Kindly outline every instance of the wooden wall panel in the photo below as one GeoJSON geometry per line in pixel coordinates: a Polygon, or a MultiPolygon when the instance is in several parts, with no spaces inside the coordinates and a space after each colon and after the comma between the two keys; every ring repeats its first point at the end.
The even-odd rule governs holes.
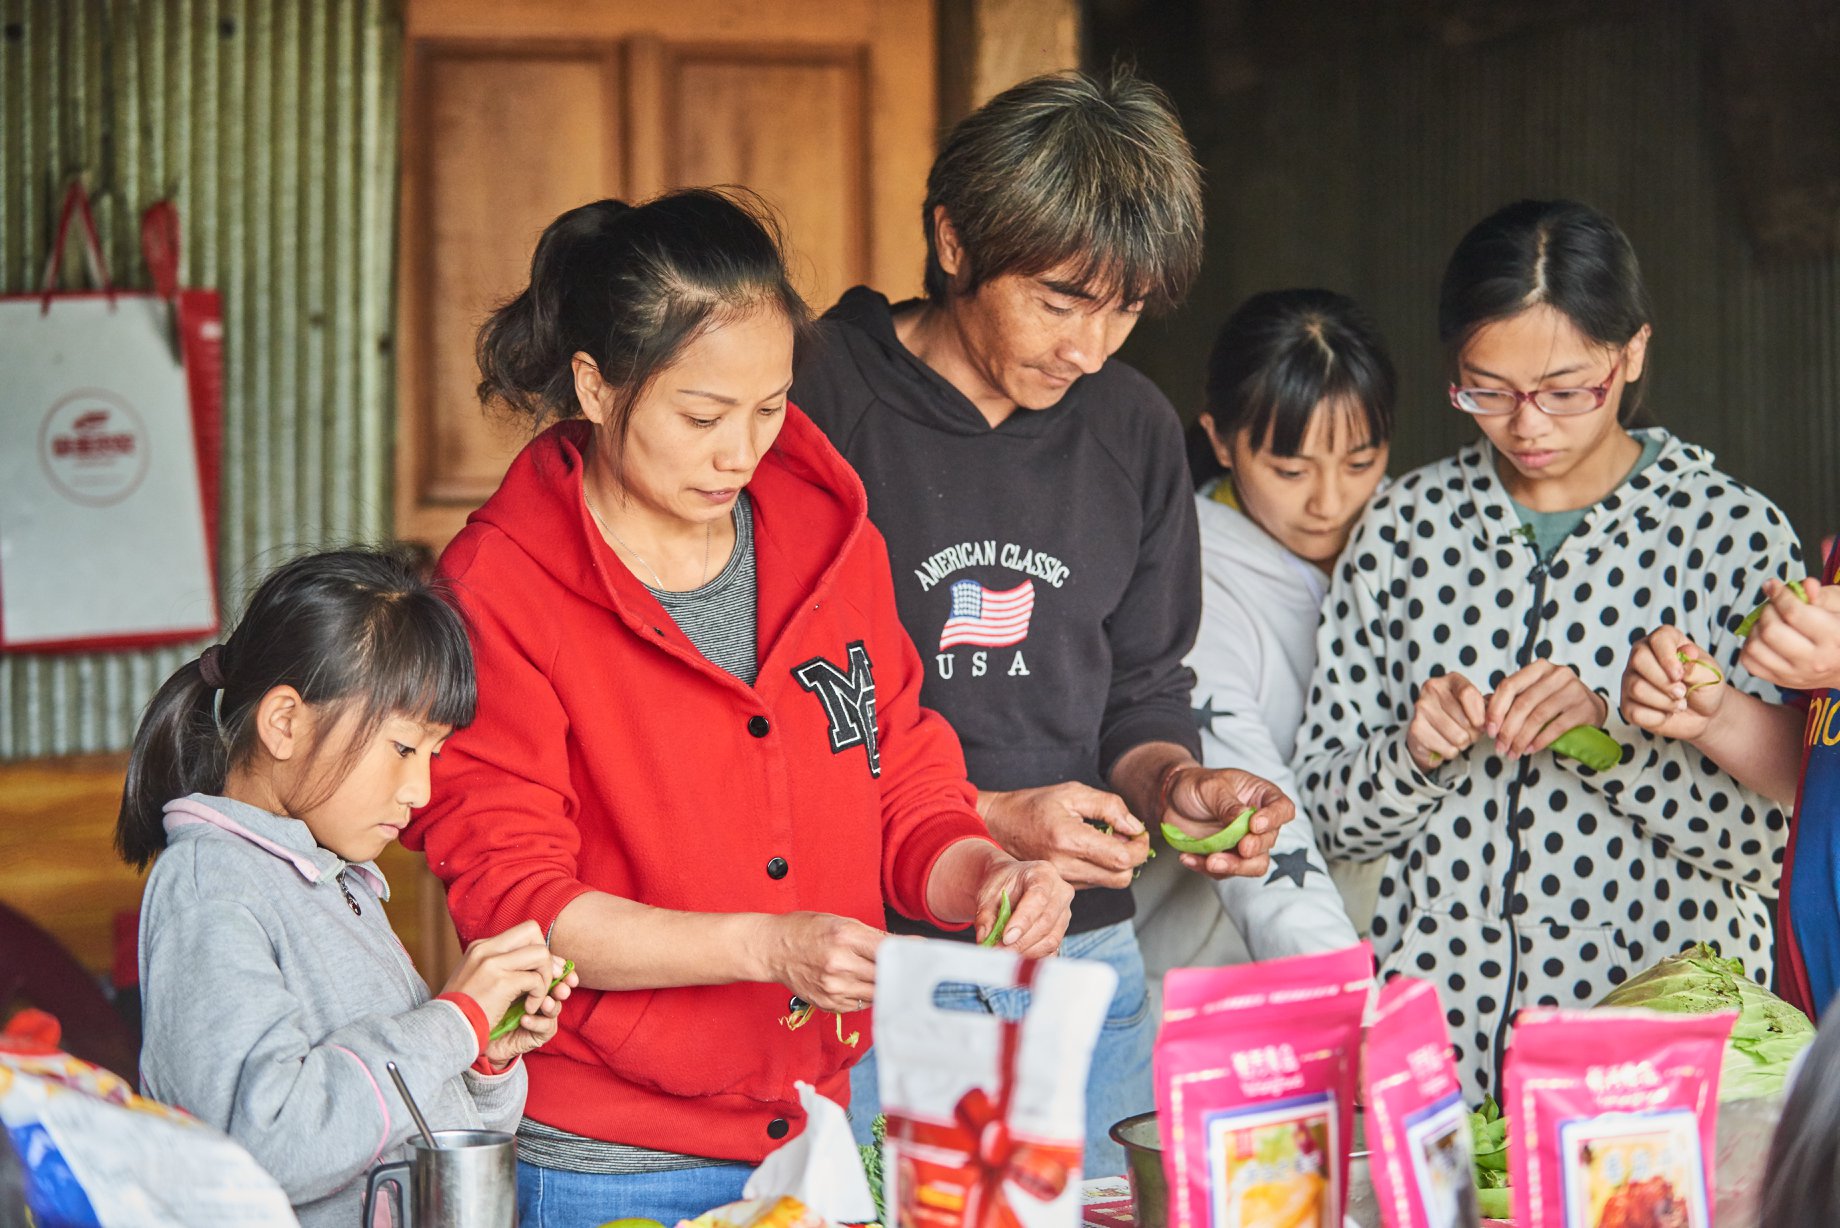
{"type": "MultiPolygon", "coordinates": [[[[53,934],[82,964],[101,977],[112,968],[115,915],[139,910],[144,877],[119,859],[112,843],[126,767],[126,755],[108,754],[0,764],[0,899],[53,934]]],[[[422,856],[394,845],[378,860],[394,892],[387,910],[396,932],[427,976],[446,970],[456,945],[437,883],[427,874],[422,856]]]]}
{"type": "Polygon", "coordinates": [[[677,186],[738,183],[761,193],[782,215],[799,287],[820,311],[851,285],[869,281],[898,299],[918,292],[924,247],[919,215],[931,155],[935,110],[932,0],[841,0],[822,6],[783,0],[737,5],[716,0],[683,0],[668,6],[617,0],[572,5],[543,0],[411,0],[406,10],[401,258],[397,534],[440,548],[492,491],[526,432],[481,411],[474,396],[473,336],[489,308],[524,284],[530,253],[542,226],[567,207],[610,194],[637,200],[677,186]]]}
{"type": "Polygon", "coordinates": [[[864,183],[868,171],[861,100],[861,60],[847,54],[769,59],[757,54],[692,53],[673,57],[669,84],[668,181],[679,184],[746,184],[778,211],[787,232],[794,276],[801,292],[820,311],[844,291],[870,277],[864,183]],[[762,125],[761,116],[772,116],[772,125],[762,125]]]}
{"type": "Polygon", "coordinates": [[[402,482],[398,497],[400,536],[443,542],[496,487],[509,460],[529,437],[527,423],[484,413],[477,402],[474,338],[489,311],[527,284],[530,256],[544,227],[563,209],[621,191],[622,127],[620,120],[618,49],[611,45],[565,48],[525,45],[495,48],[434,42],[417,46],[411,66],[405,121],[415,138],[403,198],[404,360],[416,374],[404,382],[402,482]]]}

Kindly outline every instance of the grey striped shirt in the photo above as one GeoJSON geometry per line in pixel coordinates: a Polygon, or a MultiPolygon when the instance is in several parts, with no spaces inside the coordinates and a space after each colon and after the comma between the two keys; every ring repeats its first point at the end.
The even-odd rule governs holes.
{"type": "Polygon", "coordinates": [[[713,664],[752,686],[758,674],[756,562],[751,502],[745,490],[738,495],[732,514],[736,542],[728,561],[719,574],[699,588],[682,592],[671,592],[648,587],[692,643],[713,664]]]}

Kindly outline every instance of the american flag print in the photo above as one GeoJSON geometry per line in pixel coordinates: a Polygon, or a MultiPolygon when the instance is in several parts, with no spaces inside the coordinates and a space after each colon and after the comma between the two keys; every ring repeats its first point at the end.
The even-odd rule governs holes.
{"type": "Polygon", "coordinates": [[[1003,647],[1021,643],[1028,635],[1035,597],[1034,580],[1025,580],[1020,586],[1004,591],[994,591],[973,580],[963,579],[952,584],[951,591],[951,614],[943,627],[939,646],[941,650],[961,645],[1003,647]]]}

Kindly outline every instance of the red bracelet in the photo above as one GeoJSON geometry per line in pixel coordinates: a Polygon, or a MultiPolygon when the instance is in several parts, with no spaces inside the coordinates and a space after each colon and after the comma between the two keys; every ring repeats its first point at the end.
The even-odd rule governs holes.
{"type": "Polygon", "coordinates": [[[1157,815],[1158,820],[1168,810],[1175,785],[1181,771],[1189,767],[1198,765],[1190,763],[1177,763],[1165,772],[1159,789],[1157,815]]]}

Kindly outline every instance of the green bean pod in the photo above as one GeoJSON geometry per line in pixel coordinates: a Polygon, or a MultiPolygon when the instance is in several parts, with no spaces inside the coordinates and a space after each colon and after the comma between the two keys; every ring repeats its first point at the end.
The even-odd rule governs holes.
{"type": "Polygon", "coordinates": [[[1624,747],[1602,729],[1587,725],[1581,725],[1570,730],[1551,743],[1550,748],[1556,755],[1571,758],[1596,771],[1604,771],[1620,763],[1624,747]]]}
{"type": "MultiPolygon", "coordinates": [[[[1762,614],[1771,604],[1767,599],[1750,612],[1739,625],[1736,633],[1741,637],[1748,637],[1753,631],[1762,614]]],[[[1800,580],[1791,580],[1786,583],[1797,597],[1806,603],[1809,599],[1800,580]]]]}
{"type": "MultiPolygon", "coordinates": [[[[489,1034],[489,1041],[498,1040],[509,1034],[518,1027],[526,1012],[526,999],[520,996],[506,1012],[489,1034]]],[[[574,968],[572,960],[565,960],[563,974],[551,981],[545,994],[554,991],[574,968]]]]}
{"type": "Polygon", "coordinates": [[[1000,897],[998,913],[990,931],[978,944],[983,947],[995,947],[1001,942],[1003,934],[1012,916],[1012,903],[1008,890],[1004,889],[1000,897]]]}
{"type": "Polygon", "coordinates": [[[1204,856],[1233,849],[1249,832],[1251,818],[1258,808],[1248,806],[1220,831],[1201,839],[1192,838],[1168,822],[1161,824],[1164,837],[1171,847],[1178,852],[1204,856]]]}

